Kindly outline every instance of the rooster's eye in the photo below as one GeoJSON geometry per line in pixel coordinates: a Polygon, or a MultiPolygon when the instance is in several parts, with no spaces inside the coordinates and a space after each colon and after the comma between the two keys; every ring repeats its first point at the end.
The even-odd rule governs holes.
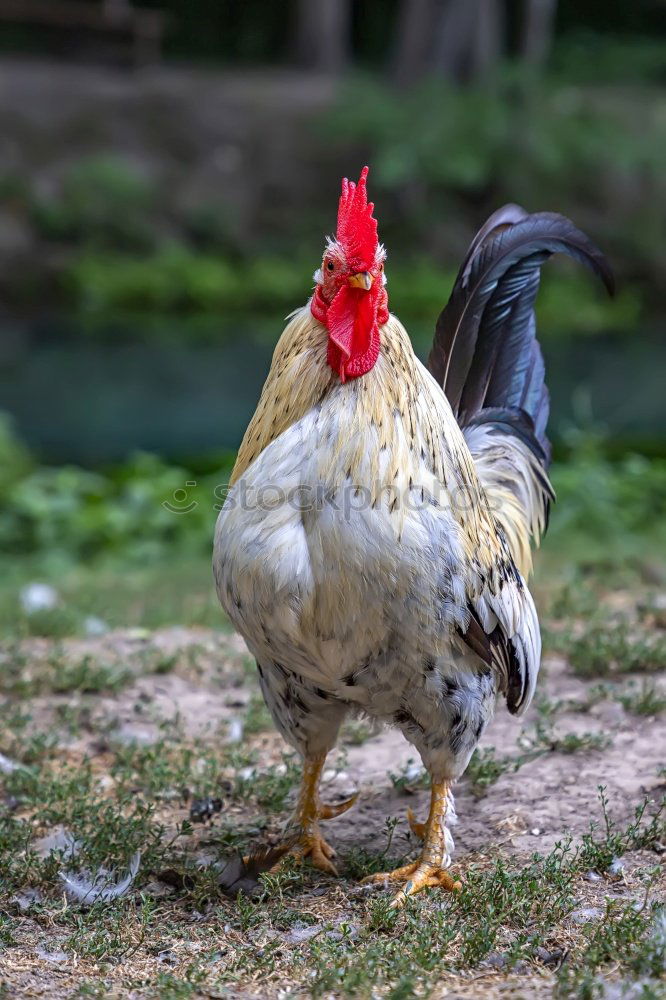
{"type": "Polygon", "coordinates": [[[332,272],[334,270],[334,266],[335,266],[333,261],[329,260],[326,264],[327,269],[332,272]]]}

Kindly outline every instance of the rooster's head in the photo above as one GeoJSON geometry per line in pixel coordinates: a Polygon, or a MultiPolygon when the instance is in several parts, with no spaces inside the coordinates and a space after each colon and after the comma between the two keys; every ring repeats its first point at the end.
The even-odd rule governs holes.
{"type": "Polygon", "coordinates": [[[379,328],[388,319],[386,280],[384,272],[385,249],[378,241],[376,220],[373,215],[374,204],[367,201],[366,179],[369,171],[367,165],[362,171],[357,185],[344,178],[339,204],[336,237],[328,240],[321,267],[314,275],[316,286],[311,305],[313,315],[325,325],[329,333],[328,363],[343,381],[365,374],[373,367],[378,357],[380,342],[379,328]]]}

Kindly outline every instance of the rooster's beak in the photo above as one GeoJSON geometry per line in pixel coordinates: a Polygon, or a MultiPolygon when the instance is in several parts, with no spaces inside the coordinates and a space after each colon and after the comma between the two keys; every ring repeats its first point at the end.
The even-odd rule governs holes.
{"type": "Polygon", "coordinates": [[[352,274],[348,279],[349,286],[367,291],[369,291],[372,286],[374,279],[372,275],[367,271],[352,274]]]}

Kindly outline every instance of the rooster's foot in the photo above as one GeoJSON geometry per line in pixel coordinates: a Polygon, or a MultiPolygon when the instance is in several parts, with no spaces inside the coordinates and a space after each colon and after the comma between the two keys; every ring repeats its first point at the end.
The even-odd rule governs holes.
{"type": "Polygon", "coordinates": [[[414,895],[425,888],[434,887],[441,888],[447,891],[456,892],[461,891],[462,883],[454,878],[449,871],[436,864],[430,864],[419,860],[389,872],[368,876],[362,880],[362,884],[373,884],[389,886],[391,882],[400,882],[404,883],[391,902],[391,908],[399,908],[403,906],[408,896],[414,895]]]}
{"type": "Polygon", "coordinates": [[[326,873],[337,876],[338,872],[332,861],[336,853],[323,837],[317,821],[335,818],[350,809],[356,802],[358,793],[350,798],[334,805],[325,804],[318,801],[308,803],[308,808],[297,811],[286,831],[286,837],[291,843],[288,855],[301,861],[308,859],[313,867],[326,873]]]}
{"type": "Polygon", "coordinates": [[[336,854],[335,850],[329,845],[316,826],[308,831],[304,831],[300,834],[296,843],[290,849],[287,855],[301,862],[308,859],[313,868],[337,877],[338,872],[332,860],[336,854]]]}
{"type": "Polygon", "coordinates": [[[433,781],[431,788],[431,801],[428,819],[425,824],[418,822],[412,810],[408,810],[408,820],[412,832],[424,842],[420,858],[414,862],[387,873],[372,875],[362,881],[367,884],[386,885],[397,882],[404,883],[391,902],[391,907],[396,909],[403,906],[408,896],[413,895],[428,887],[436,887],[451,891],[459,891],[463,886],[449,873],[450,855],[453,849],[453,842],[446,826],[446,819],[449,806],[450,783],[442,781],[433,781]]]}

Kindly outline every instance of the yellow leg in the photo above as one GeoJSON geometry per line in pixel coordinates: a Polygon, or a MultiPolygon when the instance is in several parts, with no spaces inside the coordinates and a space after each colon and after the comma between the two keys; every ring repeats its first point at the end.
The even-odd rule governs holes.
{"type": "Polygon", "coordinates": [[[421,856],[417,861],[390,872],[368,876],[363,883],[376,883],[405,882],[390,904],[394,909],[403,906],[407,897],[416,893],[427,887],[440,887],[450,891],[459,891],[462,887],[460,882],[455,880],[443,866],[445,855],[447,860],[445,824],[450,786],[447,782],[433,782],[431,790],[431,801],[429,815],[425,824],[418,823],[410,809],[409,818],[411,829],[424,840],[421,856]]]}
{"type": "Polygon", "coordinates": [[[322,804],[319,797],[319,782],[326,758],[326,753],[315,757],[306,758],[304,762],[303,775],[296,808],[286,830],[286,838],[294,838],[295,842],[289,853],[302,859],[309,858],[315,868],[333,875],[337,875],[337,871],[331,859],[335,856],[335,852],[325,840],[319,829],[319,821],[336,817],[346,811],[355,804],[358,794],[337,805],[322,804]]]}

